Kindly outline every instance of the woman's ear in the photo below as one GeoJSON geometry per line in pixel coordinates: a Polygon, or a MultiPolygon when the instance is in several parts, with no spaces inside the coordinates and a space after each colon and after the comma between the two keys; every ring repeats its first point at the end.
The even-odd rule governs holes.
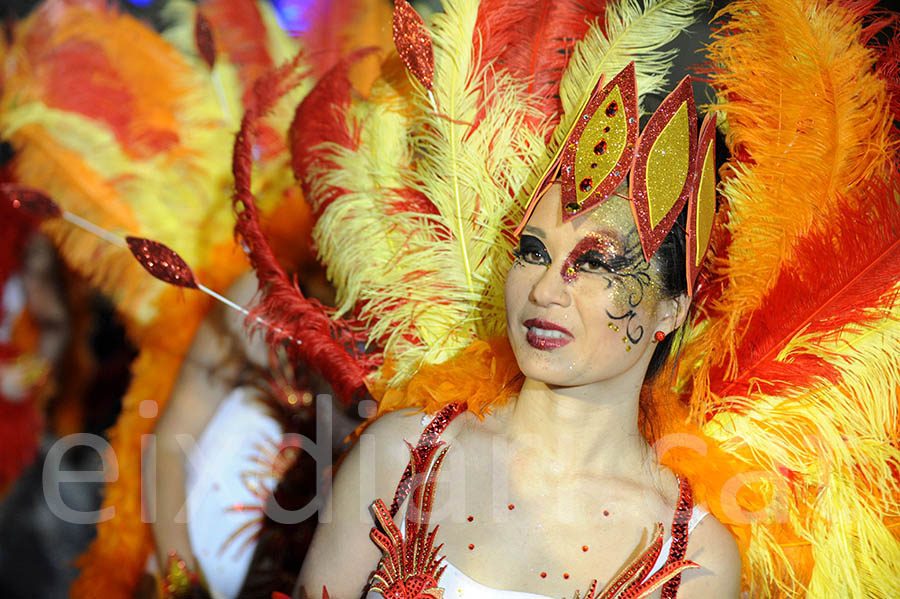
{"type": "Polygon", "coordinates": [[[681,326],[687,317],[690,305],[690,299],[686,294],[682,294],[673,298],[665,299],[660,301],[657,307],[657,325],[656,329],[662,331],[667,335],[681,326]]]}

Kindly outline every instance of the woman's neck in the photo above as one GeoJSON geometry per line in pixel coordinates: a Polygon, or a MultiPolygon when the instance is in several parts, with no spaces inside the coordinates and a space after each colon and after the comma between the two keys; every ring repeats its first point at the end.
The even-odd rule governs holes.
{"type": "Polygon", "coordinates": [[[638,405],[640,384],[595,384],[577,387],[554,388],[533,379],[526,379],[518,398],[509,414],[507,433],[514,443],[528,446],[529,450],[561,468],[604,476],[626,475],[645,464],[650,451],[638,428],[638,405]]]}

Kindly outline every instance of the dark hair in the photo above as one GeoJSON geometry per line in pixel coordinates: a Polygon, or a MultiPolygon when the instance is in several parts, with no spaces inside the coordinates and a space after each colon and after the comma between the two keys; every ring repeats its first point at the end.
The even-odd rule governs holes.
{"type": "MultiPolygon", "coordinates": [[[[668,299],[674,298],[687,293],[686,262],[687,207],[686,205],[677,218],[672,228],[657,251],[659,262],[663,296],[668,299]]],[[[645,383],[651,381],[658,373],[667,360],[676,336],[682,328],[678,328],[667,335],[665,339],[657,344],[651,357],[644,380],[645,383]]],[[[731,156],[722,131],[717,130],[715,134],[716,153],[715,158],[715,170],[716,174],[731,156]]],[[[690,311],[684,322],[689,322],[690,311]]],[[[719,203],[717,198],[716,204],[717,212],[719,203]]]]}
{"type": "MultiPolygon", "coordinates": [[[[685,268],[686,262],[686,243],[687,205],[677,217],[672,228],[656,252],[656,257],[658,261],[662,295],[666,299],[672,299],[687,293],[687,284],[685,268]]],[[[650,381],[659,371],[668,358],[675,337],[679,328],[670,333],[661,341],[655,347],[644,378],[645,382],[650,381]]]]}

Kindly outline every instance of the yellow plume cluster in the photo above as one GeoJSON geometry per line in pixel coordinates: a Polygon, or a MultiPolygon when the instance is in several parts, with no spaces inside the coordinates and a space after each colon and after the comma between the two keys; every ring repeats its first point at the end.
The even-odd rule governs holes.
{"type": "MultiPolygon", "coordinates": [[[[479,3],[473,0],[449,0],[441,13],[432,16],[429,28],[434,41],[435,70],[433,95],[413,81],[407,85],[391,60],[386,63],[385,74],[366,101],[355,101],[346,113],[347,128],[357,137],[358,147],[327,147],[339,167],[312,173],[313,197],[327,188],[342,189],[340,197],[326,207],[313,232],[320,256],[337,288],[341,313],[356,308],[370,329],[370,340],[383,348],[390,367],[388,386],[399,388],[423,365],[442,362],[460,353],[474,341],[505,333],[503,279],[512,259],[510,232],[520,219],[527,194],[550,157],[544,142],[550,126],[535,109],[526,84],[492,64],[482,68],[472,49],[479,3]]],[[[670,53],[659,49],[672,38],[671,18],[688,25],[695,0],[666,0],[649,4],[644,11],[629,1],[609,7],[610,37],[597,22],[577,45],[570,69],[563,77],[561,87],[569,122],[589,93],[596,78],[595,64],[613,67],[637,58],[653,66],[640,70],[640,84],[652,90],[660,88],[670,53]]],[[[561,140],[567,123],[556,129],[561,140]]]]}
{"type": "Polygon", "coordinates": [[[386,356],[396,364],[392,384],[406,381],[423,364],[444,361],[469,345],[476,338],[499,334],[506,327],[503,309],[503,276],[510,263],[509,243],[503,237],[505,227],[522,212],[516,201],[544,145],[540,135],[521,124],[536,115],[525,100],[521,84],[499,73],[490,103],[481,96],[487,73],[480,71],[470,49],[478,2],[452,1],[432,20],[435,60],[434,105],[423,88],[411,90],[396,79],[406,75],[387,65],[385,78],[376,83],[369,100],[356,102],[347,113],[348,127],[358,134],[359,148],[334,148],[338,167],[312,179],[348,191],[326,208],[313,232],[321,257],[338,289],[341,312],[358,305],[362,317],[371,325],[370,338],[384,346],[386,356]]]}

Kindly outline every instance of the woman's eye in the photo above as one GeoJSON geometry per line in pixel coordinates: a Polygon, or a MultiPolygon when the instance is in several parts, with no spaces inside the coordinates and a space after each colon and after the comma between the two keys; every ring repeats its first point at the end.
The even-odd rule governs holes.
{"type": "Polygon", "coordinates": [[[550,257],[543,243],[535,237],[526,235],[521,238],[519,247],[515,254],[517,258],[529,264],[546,265],[550,265],[550,257]]]}
{"type": "Polygon", "coordinates": [[[576,267],[579,271],[588,272],[610,272],[614,270],[601,257],[598,252],[592,251],[584,254],[576,261],[576,267]]]}

